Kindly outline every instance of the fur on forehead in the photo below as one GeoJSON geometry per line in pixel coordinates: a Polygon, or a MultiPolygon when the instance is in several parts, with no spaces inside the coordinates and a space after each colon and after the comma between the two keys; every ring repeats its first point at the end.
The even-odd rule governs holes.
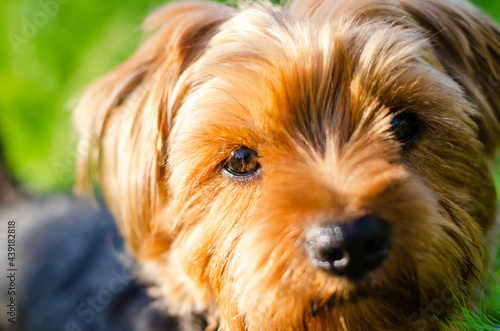
{"type": "MultiPolygon", "coordinates": [[[[468,103],[461,88],[449,77],[435,55],[430,41],[413,19],[391,3],[371,2],[372,8],[361,13],[358,2],[349,8],[344,2],[343,11],[333,11],[334,15],[319,17],[313,14],[298,14],[294,4],[284,11],[269,4],[248,5],[219,28],[219,32],[209,41],[205,52],[181,77],[177,85],[188,87],[178,97],[182,99],[171,136],[171,143],[179,141],[177,135],[181,132],[187,144],[212,128],[232,128],[226,137],[219,137],[219,142],[226,140],[228,144],[253,145],[259,143],[259,137],[252,137],[253,141],[234,141],[235,137],[248,137],[255,131],[282,146],[290,138],[310,144],[325,144],[326,137],[333,137],[332,132],[352,134],[358,124],[374,116],[377,111],[384,113],[423,109],[421,116],[436,120],[443,116],[453,118],[464,127],[476,127],[471,121],[473,107],[468,103]],[[391,10],[401,14],[393,17],[387,16],[382,20],[374,12],[384,13],[391,10]],[[315,19],[304,20],[303,16],[311,15],[315,19]],[[437,106],[427,112],[429,105],[437,106]]],[[[338,4],[343,2],[335,0],[324,5],[338,4]]],[[[207,140],[214,136],[207,133],[207,140]]]]}

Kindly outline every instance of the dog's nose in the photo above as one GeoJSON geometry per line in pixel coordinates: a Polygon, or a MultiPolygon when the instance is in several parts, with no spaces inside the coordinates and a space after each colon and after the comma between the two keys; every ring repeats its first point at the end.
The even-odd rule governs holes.
{"type": "Polygon", "coordinates": [[[388,255],[390,243],[389,224],[383,219],[372,215],[368,215],[350,222],[341,224],[332,223],[311,229],[306,236],[308,252],[315,265],[321,268],[334,273],[338,275],[342,275],[354,280],[360,279],[369,272],[377,268],[384,260],[388,255]]]}

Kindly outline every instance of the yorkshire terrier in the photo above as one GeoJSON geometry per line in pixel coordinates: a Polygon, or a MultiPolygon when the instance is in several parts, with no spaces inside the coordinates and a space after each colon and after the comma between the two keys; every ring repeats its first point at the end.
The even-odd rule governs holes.
{"type": "Polygon", "coordinates": [[[142,280],[151,283],[150,293],[173,313],[202,315],[210,330],[442,330],[457,313],[462,300],[474,301],[474,293],[488,265],[489,247],[488,235],[495,222],[497,198],[490,170],[500,141],[500,28],[465,0],[294,0],[280,6],[262,1],[241,2],[237,8],[210,2],[170,3],[149,17],[144,25],[149,35],[132,57],[84,92],[73,116],[82,141],[77,186],[84,191],[98,184],[132,255],[137,259],[142,280]]]}

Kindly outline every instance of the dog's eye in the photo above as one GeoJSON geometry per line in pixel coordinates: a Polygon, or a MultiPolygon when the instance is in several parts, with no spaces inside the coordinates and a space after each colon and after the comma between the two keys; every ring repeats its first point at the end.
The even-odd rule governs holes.
{"type": "Polygon", "coordinates": [[[224,169],[227,175],[232,179],[240,181],[245,181],[252,178],[260,168],[260,165],[258,161],[258,156],[256,152],[248,147],[243,146],[231,152],[229,159],[228,159],[224,165],[224,169]]]}
{"type": "Polygon", "coordinates": [[[406,112],[407,113],[400,113],[394,117],[391,123],[392,127],[391,129],[396,139],[400,142],[406,144],[412,142],[418,134],[420,126],[420,122],[418,118],[414,114],[406,112]]]}

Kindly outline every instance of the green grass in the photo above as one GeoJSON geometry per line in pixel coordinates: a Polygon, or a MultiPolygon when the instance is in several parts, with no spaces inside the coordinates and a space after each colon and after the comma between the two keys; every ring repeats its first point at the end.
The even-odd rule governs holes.
{"type": "Polygon", "coordinates": [[[449,327],[445,326],[445,330],[450,331],[487,331],[500,330],[500,322],[493,317],[488,315],[480,310],[473,311],[465,307],[461,307],[461,317],[452,320],[453,323],[453,327],[449,327]]]}
{"type": "Polygon", "coordinates": [[[458,302],[462,301],[462,307],[459,307],[460,315],[450,320],[453,324],[453,327],[445,327],[445,330],[454,331],[487,331],[500,330],[500,317],[499,313],[500,309],[500,286],[498,281],[491,281],[491,289],[484,291],[490,293],[483,295],[476,309],[470,309],[466,307],[466,299],[459,299],[455,298],[458,302]]]}
{"type": "Polygon", "coordinates": [[[135,1],[108,0],[104,1],[88,0],[84,1],[68,0],[51,0],[33,1],[3,0],[0,4],[0,34],[9,38],[0,38],[0,139],[9,167],[15,176],[29,191],[44,192],[71,188],[74,176],[74,165],[75,143],[67,105],[68,100],[86,85],[126,58],[138,44],[141,34],[138,27],[146,14],[164,2],[159,0],[135,1]],[[42,4],[53,4],[48,8],[42,4]]]}

